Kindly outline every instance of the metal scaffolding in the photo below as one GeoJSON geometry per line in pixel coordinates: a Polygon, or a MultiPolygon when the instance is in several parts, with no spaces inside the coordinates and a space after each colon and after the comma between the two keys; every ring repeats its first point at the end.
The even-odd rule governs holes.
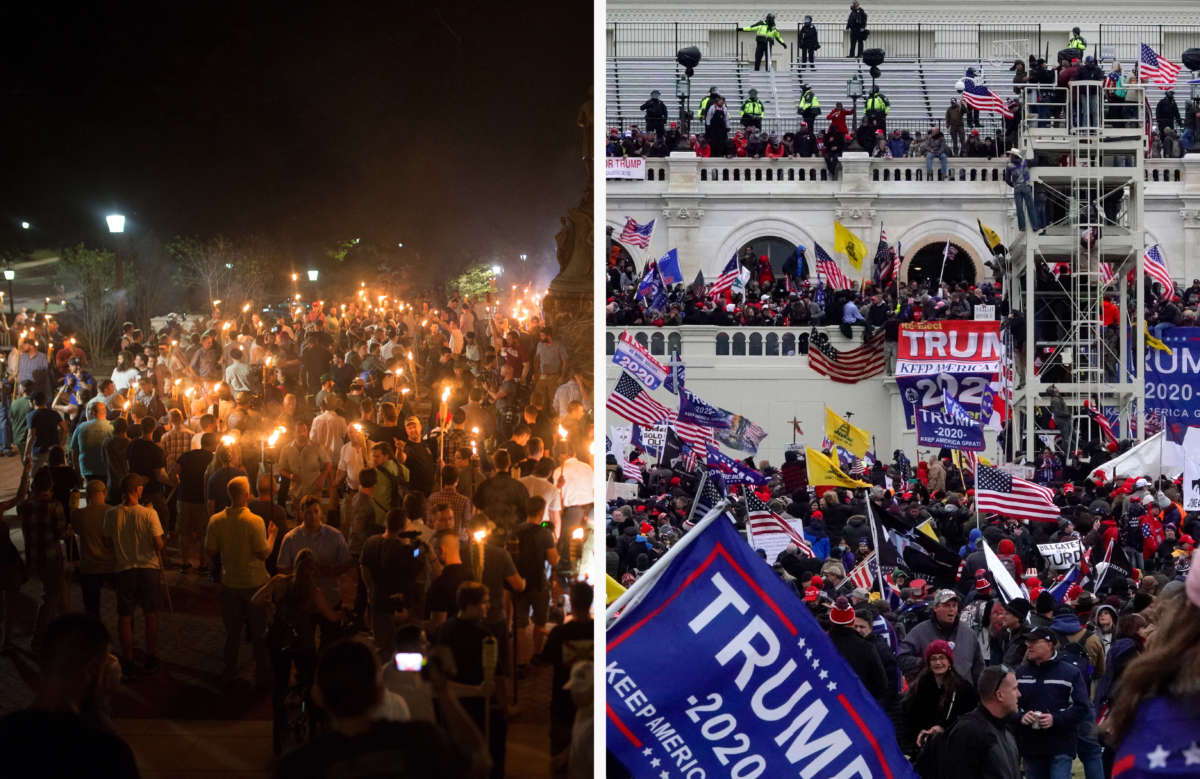
{"type": "Polygon", "coordinates": [[[1031,174],[1042,230],[1028,226],[1010,246],[1009,290],[1012,307],[1024,314],[1024,339],[1014,351],[1013,435],[1008,456],[1032,463],[1047,437],[1069,454],[1100,438],[1084,406],[1085,402],[1101,411],[1117,409],[1122,436],[1140,440],[1144,434],[1144,327],[1143,224],[1146,103],[1141,86],[1126,86],[1122,97],[1100,81],[1074,82],[1068,88],[1022,85],[1025,110],[1020,127],[1019,150],[1033,165],[1031,174]],[[1052,427],[1050,387],[1059,391],[1067,409],[1052,427]]]}

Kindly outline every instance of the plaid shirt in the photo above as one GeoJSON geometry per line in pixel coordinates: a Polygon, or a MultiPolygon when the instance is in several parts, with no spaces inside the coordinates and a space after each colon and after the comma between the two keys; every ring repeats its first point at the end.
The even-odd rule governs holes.
{"type": "Polygon", "coordinates": [[[18,514],[22,524],[27,565],[38,570],[45,568],[48,563],[62,561],[62,551],[59,542],[65,536],[67,523],[61,504],[53,499],[46,501],[36,498],[26,501],[19,506],[18,514]]]}
{"type": "Polygon", "coordinates": [[[159,443],[165,453],[166,471],[171,472],[176,468],[178,459],[183,454],[187,452],[191,447],[193,432],[185,427],[180,426],[174,428],[162,436],[159,443]]]}
{"type": "Polygon", "coordinates": [[[450,506],[453,511],[459,535],[463,537],[473,512],[473,506],[470,500],[453,489],[444,487],[428,495],[427,504],[430,508],[439,503],[444,503],[450,506]]]}

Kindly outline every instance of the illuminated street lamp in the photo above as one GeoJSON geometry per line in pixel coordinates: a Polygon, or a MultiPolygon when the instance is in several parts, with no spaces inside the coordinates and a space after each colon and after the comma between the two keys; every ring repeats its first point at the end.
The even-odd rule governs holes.
{"type": "Polygon", "coordinates": [[[315,269],[309,269],[307,272],[308,280],[314,283],[318,281],[319,274],[319,270],[315,269]]]}
{"type": "Polygon", "coordinates": [[[527,261],[527,254],[522,252],[519,256],[521,261],[523,262],[527,261]]]}
{"type": "Polygon", "coordinates": [[[502,274],[503,268],[499,264],[495,264],[491,266],[491,270],[492,274],[497,276],[502,274]]]}
{"type": "Polygon", "coordinates": [[[397,245],[398,248],[403,248],[404,245],[403,242],[398,242],[397,245]]]}
{"type": "Polygon", "coordinates": [[[4,277],[8,284],[8,293],[10,308],[10,316],[15,316],[15,312],[13,298],[13,281],[15,277],[15,270],[11,268],[5,268],[3,272],[4,277]]]}
{"type": "MultiPolygon", "coordinates": [[[[115,256],[115,285],[117,296],[118,320],[123,322],[125,318],[125,301],[123,275],[123,264],[119,250],[115,256]]],[[[115,213],[105,216],[110,234],[123,234],[125,230],[126,217],[122,214],[115,213]]]]}
{"type": "Polygon", "coordinates": [[[22,229],[27,230],[31,229],[31,223],[27,221],[21,221],[20,225],[22,229]]]}

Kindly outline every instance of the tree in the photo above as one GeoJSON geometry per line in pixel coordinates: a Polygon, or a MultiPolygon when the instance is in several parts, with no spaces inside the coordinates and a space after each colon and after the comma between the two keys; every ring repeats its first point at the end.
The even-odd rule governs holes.
{"type": "Polygon", "coordinates": [[[220,235],[207,240],[190,237],[177,237],[167,245],[167,251],[175,259],[178,276],[184,284],[197,286],[207,294],[208,301],[225,298],[233,279],[233,268],[240,258],[238,249],[231,241],[220,235]]]}
{"type": "Polygon", "coordinates": [[[447,282],[448,291],[457,293],[461,296],[468,296],[472,298],[482,297],[486,292],[493,291],[495,274],[489,264],[481,263],[472,267],[463,273],[447,282]]]}
{"type": "Polygon", "coordinates": [[[99,361],[106,355],[117,333],[118,326],[116,306],[110,287],[115,275],[115,253],[107,250],[86,248],[82,243],[64,251],[61,256],[58,271],[63,282],[80,286],[79,296],[70,301],[70,317],[78,322],[78,331],[93,361],[99,361]]]}

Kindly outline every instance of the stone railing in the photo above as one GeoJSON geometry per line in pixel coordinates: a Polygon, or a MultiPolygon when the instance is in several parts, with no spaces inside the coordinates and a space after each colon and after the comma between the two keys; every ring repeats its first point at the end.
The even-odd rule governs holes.
{"type": "MultiPolygon", "coordinates": [[[[724,357],[737,358],[752,357],[793,358],[797,356],[796,347],[798,336],[812,331],[813,327],[754,327],[748,326],[726,327],[703,325],[688,325],[676,327],[607,327],[605,333],[605,355],[612,356],[621,333],[627,331],[652,354],[665,360],[672,352],[676,352],[685,360],[710,357],[724,357]]],[[[835,325],[817,328],[829,336],[831,344],[843,351],[862,344],[861,337],[846,340],[835,325]]],[[[862,335],[860,329],[855,336],[862,335]]]]}
{"type": "MultiPolygon", "coordinates": [[[[925,160],[916,158],[872,159],[860,152],[845,154],[836,177],[829,178],[823,158],[729,159],[699,158],[689,154],[680,154],[665,158],[651,158],[646,161],[647,178],[641,181],[609,180],[607,186],[612,194],[727,193],[766,194],[784,192],[859,193],[884,194],[896,184],[915,185],[901,190],[904,194],[939,193],[1006,195],[1011,191],[1002,179],[1006,160],[962,157],[948,157],[948,178],[939,180],[939,161],[933,163],[934,177],[927,176],[925,160]]],[[[1152,188],[1152,192],[1170,193],[1180,188],[1185,192],[1200,192],[1200,154],[1190,154],[1183,158],[1145,160],[1144,173],[1146,184],[1169,186],[1152,188]]]]}

